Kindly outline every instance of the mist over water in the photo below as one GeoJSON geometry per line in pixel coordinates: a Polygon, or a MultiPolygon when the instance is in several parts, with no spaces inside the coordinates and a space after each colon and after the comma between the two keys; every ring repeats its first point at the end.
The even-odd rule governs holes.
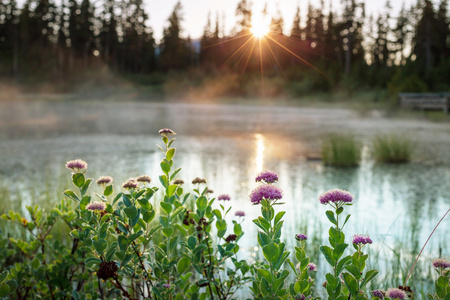
{"type": "MultiPolygon", "coordinates": [[[[349,242],[353,234],[369,234],[372,239],[370,265],[381,269],[379,281],[395,267],[391,263],[400,254],[403,260],[397,268],[408,271],[417,254],[436,224],[450,206],[450,168],[449,161],[450,129],[448,124],[437,124],[421,121],[381,119],[377,116],[362,118],[350,110],[308,109],[293,107],[272,107],[144,103],[35,102],[26,104],[1,103],[0,170],[0,214],[12,209],[25,211],[25,206],[37,204],[50,207],[62,199],[64,190],[70,187],[70,172],[64,168],[65,161],[80,158],[89,163],[88,176],[95,179],[103,175],[111,175],[114,179],[116,193],[127,178],[146,174],[152,177],[152,184],[160,186],[158,178],[162,156],[155,144],[161,144],[158,129],[168,127],[177,132],[175,166],[183,168],[178,176],[186,182],[184,190],[192,189],[191,181],[196,177],[206,178],[214,196],[226,193],[233,198],[224,206],[232,206],[228,219],[234,219],[235,210],[244,210],[247,215],[243,223],[245,235],[239,243],[249,258],[258,255],[255,225],[250,221],[260,213],[259,207],[251,205],[248,195],[255,186],[254,177],[259,171],[269,169],[278,173],[280,179],[277,185],[284,191],[283,202],[277,209],[286,211],[283,237],[289,247],[295,246],[295,233],[307,233],[311,243],[326,243],[329,224],[325,216],[326,207],[318,203],[319,194],[333,188],[348,189],[355,197],[354,205],[345,209],[353,215],[344,229],[349,242]],[[353,133],[363,144],[365,153],[362,163],[358,168],[340,169],[324,167],[318,159],[321,140],[329,132],[353,133]],[[367,153],[372,135],[388,132],[408,134],[417,144],[412,163],[404,165],[376,165],[367,153]]],[[[432,238],[424,251],[420,276],[425,279],[432,259],[439,256],[450,257],[450,219],[445,219],[432,238]]],[[[326,271],[326,262],[318,255],[319,251],[310,244],[308,248],[319,267],[318,278],[326,271]]],[[[426,289],[431,285],[424,279],[419,286],[426,289]]],[[[390,280],[399,284],[403,282],[394,274],[390,280]]],[[[100,187],[94,187],[93,191],[100,192],[100,187]]]]}

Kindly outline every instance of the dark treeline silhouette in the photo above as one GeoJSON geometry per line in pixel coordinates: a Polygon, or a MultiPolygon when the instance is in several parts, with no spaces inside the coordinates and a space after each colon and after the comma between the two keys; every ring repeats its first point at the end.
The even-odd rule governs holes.
{"type": "Polygon", "coordinates": [[[62,0],[58,6],[53,0],[27,0],[20,9],[15,0],[0,0],[0,76],[17,79],[36,78],[42,80],[67,79],[71,76],[106,65],[117,73],[158,74],[173,70],[182,72],[194,68],[202,69],[207,74],[225,70],[248,76],[282,76],[289,82],[306,82],[309,90],[328,90],[340,85],[351,87],[387,88],[394,91],[419,91],[448,90],[450,69],[450,39],[448,1],[444,0],[434,4],[428,0],[418,0],[417,4],[410,8],[403,7],[397,15],[392,15],[390,3],[386,3],[384,10],[379,15],[367,15],[363,0],[343,0],[340,8],[309,5],[305,8],[293,8],[294,20],[290,30],[286,33],[283,18],[279,10],[271,14],[265,6],[262,16],[270,19],[270,33],[258,40],[251,32],[253,11],[250,1],[241,0],[236,9],[237,26],[229,36],[224,35],[221,17],[208,15],[204,32],[198,48],[190,39],[181,37],[182,6],[178,2],[169,18],[160,45],[155,44],[152,29],[146,25],[149,16],[144,9],[142,0],[104,0],[97,2],[90,0],[62,0]],[[307,9],[305,21],[301,20],[301,9],[307,9]]]}

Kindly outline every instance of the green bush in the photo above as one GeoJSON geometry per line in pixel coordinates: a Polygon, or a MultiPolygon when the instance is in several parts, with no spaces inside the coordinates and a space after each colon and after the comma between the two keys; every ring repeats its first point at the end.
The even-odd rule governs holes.
{"type": "Polygon", "coordinates": [[[413,151],[413,144],[408,138],[397,135],[380,135],[375,137],[373,141],[373,145],[372,149],[374,158],[377,162],[390,163],[404,163],[409,162],[413,151]]]}
{"type": "Polygon", "coordinates": [[[338,167],[353,167],[359,165],[360,158],[361,154],[359,145],[353,136],[349,135],[331,135],[322,142],[322,154],[323,164],[338,167]]]}

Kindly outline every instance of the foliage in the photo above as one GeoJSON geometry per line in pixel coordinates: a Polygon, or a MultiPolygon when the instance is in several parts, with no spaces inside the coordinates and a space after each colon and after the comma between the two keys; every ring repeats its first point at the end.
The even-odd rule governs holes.
{"type": "Polygon", "coordinates": [[[322,143],[322,155],[323,163],[327,165],[339,167],[353,167],[358,165],[360,160],[360,149],[358,144],[353,136],[349,135],[339,135],[331,135],[325,139],[322,143]]]}
{"type": "Polygon", "coordinates": [[[374,138],[373,143],[373,155],[376,161],[380,162],[389,163],[405,163],[410,161],[413,150],[413,145],[411,141],[407,138],[403,136],[395,135],[379,135],[374,138]]]}
{"type": "MultiPolygon", "coordinates": [[[[0,217],[18,226],[27,233],[21,238],[0,237],[0,296],[12,299],[104,299],[109,298],[144,299],[232,299],[249,284],[254,299],[319,299],[311,273],[315,268],[306,252],[305,234],[295,236],[299,244],[291,251],[282,240],[285,211],[275,212],[275,207],[281,205],[282,191],[271,184],[279,179],[275,172],[264,172],[258,175],[256,180],[265,182],[250,194],[251,202],[261,206],[261,216],[253,220],[259,231],[257,237],[263,259],[251,264],[243,257],[238,243],[243,238],[242,218],[245,214],[241,210],[234,221],[229,215],[232,206],[226,206],[227,194],[213,199],[204,179],[197,178],[192,182],[195,187],[190,193],[182,189],[183,181],[177,178],[181,169],[174,166],[175,149],[172,129],[160,130],[163,143],[159,148],[163,155],[159,180],[161,190],[152,185],[149,176],[128,179],[122,186],[123,191],[114,193],[111,177],[102,176],[97,181],[102,193],[91,192],[93,180],[87,176],[87,163],[78,159],[67,163],[66,167],[72,171],[71,179],[74,188],[64,191],[65,198],[49,211],[33,206],[27,206],[27,217],[12,211],[0,217]],[[52,232],[62,224],[71,231],[64,240],[52,238],[52,232]]],[[[358,235],[352,240],[355,251],[351,256],[344,253],[348,247],[343,230],[351,215],[342,222],[344,207],[349,206],[353,196],[348,191],[332,190],[318,197],[321,203],[330,205],[334,210],[328,210],[325,215],[333,225],[329,230],[329,246],[321,245],[320,250],[333,270],[326,274],[326,289],[329,299],[367,299],[367,284],[378,274],[377,270],[364,271],[369,256],[363,252],[363,246],[372,241],[358,235]]],[[[440,260],[438,266],[439,277],[436,282],[436,295],[430,295],[428,299],[448,299],[448,261],[440,260]]]]}

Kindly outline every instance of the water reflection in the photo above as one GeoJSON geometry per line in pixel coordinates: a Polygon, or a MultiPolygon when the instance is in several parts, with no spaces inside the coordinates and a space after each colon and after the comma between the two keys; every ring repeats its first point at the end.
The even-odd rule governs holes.
{"type": "MultiPolygon", "coordinates": [[[[324,215],[326,208],[318,203],[318,195],[326,190],[337,188],[349,190],[355,195],[355,205],[347,210],[353,215],[345,229],[349,240],[353,234],[370,234],[374,242],[370,249],[373,259],[370,263],[382,269],[381,280],[391,276],[392,285],[399,284],[399,274],[392,274],[393,269],[408,270],[418,251],[439,219],[450,206],[450,190],[441,186],[450,182],[450,167],[444,164],[431,166],[419,163],[400,166],[375,165],[369,158],[365,147],[363,165],[352,169],[338,169],[323,167],[320,161],[307,161],[304,155],[314,143],[300,135],[284,136],[264,131],[252,132],[252,130],[218,135],[207,130],[203,120],[193,117],[176,118],[171,110],[176,107],[161,107],[157,113],[186,133],[177,135],[177,152],[175,166],[184,168],[178,176],[187,183],[185,189],[191,189],[189,182],[197,176],[206,178],[215,195],[227,192],[233,198],[227,205],[234,207],[228,219],[234,219],[234,210],[244,210],[247,215],[242,225],[245,230],[245,238],[240,241],[245,255],[257,257],[260,250],[254,248],[256,244],[256,229],[251,220],[259,214],[259,207],[251,205],[248,195],[255,186],[254,177],[260,170],[269,169],[278,173],[280,180],[277,185],[283,189],[286,204],[276,209],[287,211],[283,237],[290,248],[295,245],[294,234],[305,233],[310,237],[308,251],[320,268],[317,275],[320,279],[326,270],[326,264],[315,245],[327,242],[326,237],[329,224],[324,215]],[[191,121],[202,125],[193,125],[195,132],[182,127],[191,121]]],[[[83,135],[70,134],[58,137],[34,138],[2,141],[0,145],[0,214],[14,208],[25,211],[25,205],[40,204],[49,207],[61,199],[63,191],[70,187],[69,172],[64,169],[64,163],[70,159],[81,158],[89,162],[89,176],[96,178],[103,175],[114,176],[117,191],[126,178],[147,174],[153,178],[156,185],[162,153],[155,150],[160,137],[153,135],[130,134],[131,128],[127,126],[127,135],[113,134],[104,134],[109,123],[98,122],[94,124],[101,134],[83,135]]],[[[425,279],[431,258],[438,257],[441,251],[443,257],[450,257],[450,219],[446,219],[436,231],[423,255],[421,276],[425,279]]],[[[258,128],[254,119],[234,125],[244,127],[258,128]]],[[[221,124],[215,123],[213,127],[219,130],[221,124]]],[[[425,281],[424,286],[431,286],[425,281]]]]}

